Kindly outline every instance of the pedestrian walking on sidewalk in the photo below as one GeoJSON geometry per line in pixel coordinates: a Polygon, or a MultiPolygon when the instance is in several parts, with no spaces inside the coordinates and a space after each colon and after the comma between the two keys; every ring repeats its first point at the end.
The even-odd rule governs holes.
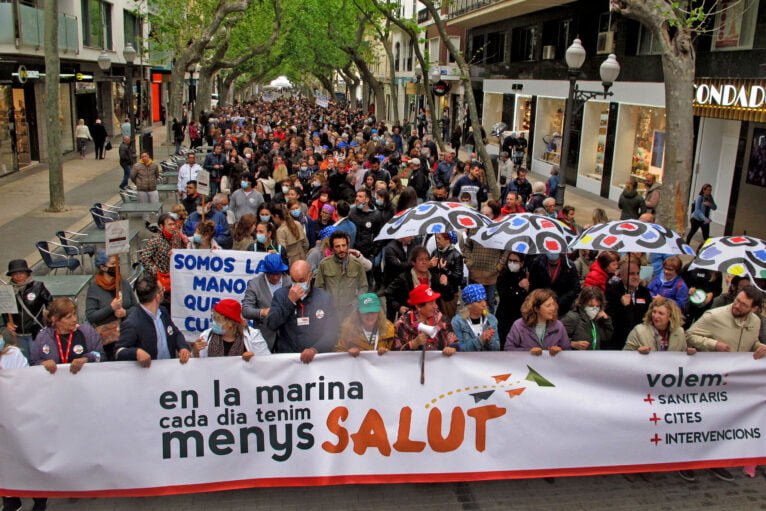
{"type": "Polygon", "coordinates": [[[122,136],[122,142],[119,147],[119,157],[120,165],[123,170],[123,178],[119,186],[120,190],[124,190],[128,184],[132,168],[134,164],[134,158],[131,146],[131,141],[130,136],[122,136]]]}
{"type": "Polygon", "coordinates": [[[108,135],[107,131],[100,118],[97,118],[92,128],[91,133],[94,142],[95,150],[95,159],[104,159],[105,155],[105,146],[108,135]]]}
{"type": "Polygon", "coordinates": [[[85,123],[84,119],[79,119],[75,131],[75,136],[77,144],[77,149],[80,154],[82,160],[85,157],[87,142],[93,139],[92,135],[88,127],[85,123]]]}
{"type": "Polygon", "coordinates": [[[148,152],[142,152],[140,161],[134,165],[130,174],[130,180],[134,182],[138,191],[137,198],[138,202],[145,203],[159,203],[159,193],[157,190],[157,185],[159,177],[159,167],[157,163],[153,162],[148,152]]]}

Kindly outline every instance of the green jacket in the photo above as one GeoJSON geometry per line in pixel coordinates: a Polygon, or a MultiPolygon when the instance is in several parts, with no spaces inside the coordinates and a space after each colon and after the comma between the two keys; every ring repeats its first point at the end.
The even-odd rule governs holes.
{"type": "Polygon", "coordinates": [[[368,284],[365,269],[361,262],[349,256],[342,262],[333,255],[325,258],[319,264],[316,277],[315,286],[326,290],[332,297],[335,307],[339,314],[346,315],[356,308],[357,295],[366,293],[368,289],[368,284]]]}

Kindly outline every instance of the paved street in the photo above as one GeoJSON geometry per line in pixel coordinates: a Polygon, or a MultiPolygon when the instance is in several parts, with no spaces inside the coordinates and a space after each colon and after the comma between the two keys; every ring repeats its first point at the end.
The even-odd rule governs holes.
{"type": "MultiPolygon", "coordinates": [[[[225,510],[266,509],[272,510],[345,509],[411,509],[468,510],[501,509],[558,510],[718,509],[725,510],[766,509],[766,479],[762,473],[752,480],[734,469],[736,480],[732,483],[722,482],[707,472],[698,472],[698,483],[687,484],[674,473],[661,473],[640,477],[607,476],[560,478],[551,484],[541,479],[448,484],[363,485],[311,488],[287,488],[257,489],[165,497],[143,498],[52,500],[48,509],[77,511],[136,510],[225,510]]],[[[61,214],[46,213],[47,181],[46,168],[42,166],[0,180],[0,191],[5,199],[5,213],[0,224],[0,233],[13,242],[0,247],[0,264],[5,265],[9,259],[25,255],[31,262],[39,259],[33,249],[34,241],[51,238],[56,229],[63,227],[71,230],[84,227],[90,220],[87,209],[95,201],[117,201],[116,186],[121,175],[117,163],[117,152],[113,149],[104,161],[71,159],[65,165],[68,212],[61,214]]],[[[568,202],[576,206],[578,223],[588,223],[593,207],[605,207],[610,217],[617,218],[619,214],[606,200],[570,187],[567,192],[568,202]]],[[[160,146],[165,134],[159,127],[154,131],[156,154],[166,154],[168,147],[160,146]]],[[[141,222],[137,218],[134,223],[137,227],[141,222]]]]}
{"type": "Polygon", "coordinates": [[[733,470],[737,477],[733,483],[722,482],[708,472],[697,472],[697,482],[689,484],[680,479],[675,472],[650,474],[645,477],[631,476],[632,482],[620,475],[610,476],[559,478],[552,484],[540,479],[469,483],[339,486],[316,488],[288,488],[258,489],[178,496],[149,498],[50,501],[49,510],[93,511],[186,510],[209,510],[232,511],[256,509],[300,511],[329,509],[358,510],[376,509],[419,510],[495,510],[600,510],[666,510],[699,509],[722,510],[766,510],[766,480],[761,473],[753,480],[733,470]]]}

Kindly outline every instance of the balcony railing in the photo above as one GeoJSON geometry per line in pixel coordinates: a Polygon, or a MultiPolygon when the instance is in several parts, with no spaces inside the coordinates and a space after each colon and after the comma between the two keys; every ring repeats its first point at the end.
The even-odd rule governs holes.
{"type": "MultiPolygon", "coordinates": [[[[44,36],[45,30],[44,13],[43,9],[38,9],[27,5],[19,4],[18,8],[20,45],[34,46],[40,48],[44,47],[44,36]]],[[[66,53],[70,52],[79,53],[79,41],[78,22],[77,17],[61,13],[58,14],[58,37],[59,51],[66,53]]]]}
{"type": "Polygon", "coordinates": [[[463,15],[470,12],[492,4],[500,2],[505,0],[453,0],[449,6],[449,16],[450,18],[463,15]]]}

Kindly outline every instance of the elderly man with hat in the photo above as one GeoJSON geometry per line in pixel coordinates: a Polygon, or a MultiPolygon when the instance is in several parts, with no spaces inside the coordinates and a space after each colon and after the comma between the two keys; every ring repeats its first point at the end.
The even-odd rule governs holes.
{"type": "Polygon", "coordinates": [[[265,339],[269,350],[273,349],[276,338],[276,332],[268,327],[264,322],[269,313],[274,294],[278,289],[288,288],[293,284],[290,278],[286,273],[289,269],[279,254],[273,253],[265,256],[258,264],[256,268],[257,276],[249,281],[242,303],[242,317],[253,321],[254,325],[258,328],[265,339]]]}
{"type": "Polygon", "coordinates": [[[234,299],[223,299],[214,306],[211,324],[209,329],[205,330],[193,344],[193,355],[200,358],[230,356],[241,356],[245,361],[249,361],[254,355],[262,356],[271,354],[266,340],[258,329],[250,328],[242,316],[242,305],[234,299]]]}
{"type": "Polygon", "coordinates": [[[436,301],[441,295],[430,288],[428,284],[420,284],[409,293],[408,304],[414,308],[401,315],[396,324],[396,335],[400,341],[401,350],[418,350],[422,348],[427,351],[441,350],[445,356],[451,356],[457,350],[451,346],[457,339],[449,323],[445,322],[442,314],[439,310],[436,301]],[[435,327],[435,333],[431,336],[427,331],[421,331],[428,329],[423,327],[435,327]]]}
{"type": "Polygon", "coordinates": [[[25,357],[29,359],[32,341],[44,326],[44,310],[52,302],[53,297],[42,282],[36,281],[32,278],[32,271],[25,260],[21,259],[9,261],[8,269],[6,276],[10,277],[16,298],[18,313],[5,316],[7,329],[16,336],[18,345],[25,357]]]}
{"type": "Polygon", "coordinates": [[[360,294],[356,301],[356,311],[346,318],[341,325],[339,338],[335,348],[336,352],[346,352],[355,357],[362,351],[377,351],[379,356],[395,348],[397,341],[395,335],[394,325],[387,319],[379,297],[373,293],[360,294]]]}
{"type": "Polygon", "coordinates": [[[268,328],[277,332],[276,341],[273,352],[278,353],[301,353],[301,362],[310,363],[316,354],[332,351],[337,340],[339,321],[331,295],[322,289],[311,287],[313,275],[309,263],[304,260],[297,260],[290,266],[290,276],[293,282],[293,286],[280,288],[275,292],[265,324],[268,328]]]}
{"type": "Polygon", "coordinates": [[[500,342],[498,332],[498,322],[495,316],[488,311],[487,304],[487,296],[483,285],[477,284],[470,284],[462,290],[461,300],[465,306],[459,314],[452,318],[452,326],[458,341],[460,351],[500,351],[500,342]]]}

